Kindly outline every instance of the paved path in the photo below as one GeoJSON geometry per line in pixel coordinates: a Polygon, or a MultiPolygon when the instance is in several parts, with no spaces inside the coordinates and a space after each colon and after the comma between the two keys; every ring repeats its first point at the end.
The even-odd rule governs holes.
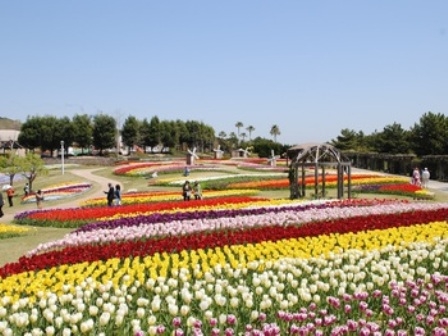
{"type": "MultiPolygon", "coordinates": [[[[101,170],[104,168],[95,168],[93,169],[70,169],[70,173],[77,175],[88,181],[92,183],[92,190],[91,190],[83,195],[85,196],[81,198],[77,197],[76,199],[67,198],[64,203],[64,200],[59,200],[57,205],[53,206],[47,203],[43,202],[43,209],[58,208],[66,208],[79,207],[81,202],[87,199],[105,197],[104,191],[108,190],[107,183],[111,183],[114,185],[120,182],[103,177],[94,174],[95,171],[101,170]]],[[[3,218],[2,216],[1,222],[6,223],[11,223],[15,215],[13,211],[8,211],[8,205],[6,204],[3,208],[5,214],[3,218]]],[[[35,210],[35,204],[33,207],[27,210],[35,210]]]]}
{"type": "MultiPolygon", "coordinates": [[[[0,241],[0,267],[9,262],[15,262],[28,251],[35,249],[39,244],[44,243],[62,238],[66,234],[73,230],[71,229],[52,228],[42,227],[35,227],[36,233],[30,233],[29,239],[24,239],[20,237],[8,238],[8,250],[2,248],[0,241]]],[[[57,208],[72,208],[79,207],[80,203],[87,199],[102,197],[107,197],[104,193],[107,189],[107,184],[110,183],[116,184],[120,182],[93,174],[97,171],[104,168],[96,168],[94,169],[71,169],[70,172],[81,177],[87,181],[92,182],[92,189],[81,196],[74,199],[68,198],[66,202],[62,203],[62,200],[58,201],[57,205],[43,204],[44,209],[57,208]]],[[[1,220],[2,223],[11,223],[15,215],[14,211],[10,211],[8,206],[4,207],[5,216],[1,220]]],[[[35,210],[35,205],[30,205],[29,209],[35,210]]]]}

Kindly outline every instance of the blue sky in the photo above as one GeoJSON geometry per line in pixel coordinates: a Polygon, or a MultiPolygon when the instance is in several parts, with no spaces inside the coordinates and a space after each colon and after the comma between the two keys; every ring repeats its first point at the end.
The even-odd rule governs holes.
{"type": "Polygon", "coordinates": [[[140,119],[156,116],[163,120],[197,120],[213,126],[216,132],[237,132],[235,125],[237,121],[256,127],[252,135],[271,138],[269,131],[275,123],[282,133],[276,140],[285,144],[332,140],[345,128],[371,133],[395,122],[408,129],[427,111],[448,114],[448,1],[381,0],[373,1],[298,1],[229,0],[215,1],[150,1],[80,0],[76,1],[44,0],[13,1],[0,0],[0,116],[24,121],[30,115],[54,115],[71,117],[77,113],[93,115],[100,112],[114,116],[122,123],[130,114],[140,119]]]}

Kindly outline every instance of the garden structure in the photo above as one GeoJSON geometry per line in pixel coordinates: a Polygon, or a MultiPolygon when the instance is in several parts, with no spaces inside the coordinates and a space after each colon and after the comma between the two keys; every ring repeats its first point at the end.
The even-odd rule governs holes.
{"type": "Polygon", "coordinates": [[[344,156],[337,148],[327,143],[307,143],[294,146],[288,149],[287,155],[290,162],[289,169],[290,199],[305,197],[306,193],[306,186],[305,179],[307,170],[314,170],[314,197],[317,198],[325,197],[326,193],[325,186],[326,169],[336,169],[337,173],[337,198],[340,199],[344,198],[344,174],[347,174],[347,197],[351,199],[351,161],[344,156]],[[319,173],[321,177],[319,180],[319,173]]]}

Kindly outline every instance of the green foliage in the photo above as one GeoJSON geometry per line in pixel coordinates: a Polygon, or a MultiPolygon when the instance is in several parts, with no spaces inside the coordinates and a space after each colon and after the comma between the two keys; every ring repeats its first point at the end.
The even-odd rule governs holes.
{"type": "Polygon", "coordinates": [[[283,145],[272,140],[264,138],[258,137],[252,141],[253,151],[253,152],[257,153],[259,157],[263,157],[267,158],[271,156],[271,151],[274,150],[275,155],[280,155],[286,151],[286,150],[283,145]]]}
{"type": "Polygon", "coordinates": [[[121,130],[122,142],[130,149],[139,142],[139,138],[140,122],[133,116],[129,116],[125,121],[121,130]]]}
{"type": "Polygon", "coordinates": [[[409,140],[408,142],[409,135],[409,131],[405,131],[400,124],[396,123],[391,124],[384,127],[383,131],[377,135],[375,143],[373,144],[376,151],[380,153],[397,154],[405,154],[409,153],[410,149],[409,140]]]}
{"type": "Polygon", "coordinates": [[[444,155],[448,154],[448,145],[446,140],[448,137],[448,118],[444,115],[440,113],[436,114],[431,112],[427,112],[420,118],[419,123],[414,124],[410,132],[410,140],[411,147],[418,156],[431,155],[444,155]]]}
{"type": "Polygon", "coordinates": [[[100,154],[102,154],[104,149],[112,148],[116,146],[116,143],[115,143],[117,131],[116,126],[116,122],[114,118],[110,116],[102,114],[99,114],[94,117],[93,138],[93,144],[96,148],[100,150],[100,154]]]}
{"type": "Polygon", "coordinates": [[[72,123],[73,124],[74,140],[82,149],[89,148],[92,144],[93,131],[93,127],[92,122],[90,116],[86,114],[80,115],[76,114],[73,118],[72,123]]]}

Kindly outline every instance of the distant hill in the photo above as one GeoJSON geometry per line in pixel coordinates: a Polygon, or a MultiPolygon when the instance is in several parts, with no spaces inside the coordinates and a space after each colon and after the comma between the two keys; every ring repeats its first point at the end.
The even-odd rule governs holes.
{"type": "Polygon", "coordinates": [[[0,117],[0,129],[6,129],[19,130],[20,132],[21,126],[21,122],[18,120],[13,120],[8,118],[2,117],[0,117]]]}

